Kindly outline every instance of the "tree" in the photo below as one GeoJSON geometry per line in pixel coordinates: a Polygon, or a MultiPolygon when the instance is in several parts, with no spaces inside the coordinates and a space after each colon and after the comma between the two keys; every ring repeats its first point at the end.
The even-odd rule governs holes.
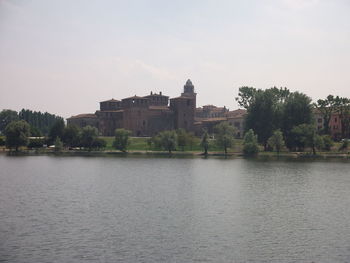
{"type": "Polygon", "coordinates": [[[233,147],[235,134],[236,132],[235,128],[232,126],[227,122],[222,122],[218,124],[214,127],[214,129],[216,138],[216,142],[218,146],[223,148],[225,153],[226,156],[227,154],[227,149],[231,147],[233,147]]]}
{"type": "Polygon", "coordinates": [[[92,146],[92,148],[97,149],[101,149],[105,148],[107,144],[105,140],[101,138],[97,138],[93,141],[92,146]]]}
{"type": "Polygon", "coordinates": [[[63,147],[63,144],[60,138],[58,137],[57,136],[54,143],[55,147],[55,151],[61,151],[63,147]]]}
{"type": "Polygon", "coordinates": [[[291,134],[292,140],[294,144],[292,146],[299,148],[299,150],[303,150],[306,146],[311,148],[314,155],[316,155],[316,149],[322,149],[324,146],[323,140],[321,136],[317,134],[314,125],[310,124],[302,124],[297,126],[296,126],[292,129],[291,134]]]}
{"type": "Polygon", "coordinates": [[[181,150],[184,151],[184,147],[188,145],[189,143],[189,134],[185,131],[187,130],[181,129],[177,129],[179,130],[176,130],[178,145],[180,148],[181,146],[181,150]]]}
{"type": "Polygon", "coordinates": [[[259,151],[258,140],[257,135],[255,135],[253,130],[251,129],[248,131],[247,131],[244,137],[243,147],[243,151],[244,155],[248,156],[252,156],[256,155],[259,151]]]}
{"type": "Polygon", "coordinates": [[[31,125],[30,126],[30,131],[31,137],[41,137],[42,135],[41,131],[36,127],[31,125]]]}
{"type": "Polygon", "coordinates": [[[334,100],[335,100],[336,113],[340,114],[339,115],[339,118],[341,122],[341,134],[342,138],[349,138],[350,136],[350,99],[337,96],[334,100]]]}
{"type": "Polygon", "coordinates": [[[207,155],[208,154],[209,142],[209,135],[207,131],[208,130],[204,130],[203,134],[201,138],[200,146],[203,147],[204,151],[204,155],[207,155]]]}
{"type": "Polygon", "coordinates": [[[328,95],[326,99],[322,100],[323,99],[319,99],[315,105],[318,110],[322,113],[324,121],[324,133],[330,135],[330,126],[329,126],[332,115],[333,114],[335,113],[336,109],[336,103],[335,99],[333,95],[328,95]]]}
{"type": "Polygon", "coordinates": [[[285,138],[286,145],[290,150],[293,146],[293,141],[294,135],[291,134],[293,127],[303,124],[310,125],[315,129],[313,122],[313,116],[312,109],[311,98],[302,93],[297,92],[293,92],[286,100],[283,109],[283,123],[281,128],[285,138]]]}
{"type": "Polygon", "coordinates": [[[90,126],[86,126],[82,128],[81,135],[81,141],[80,143],[82,147],[87,148],[88,148],[89,151],[93,148],[93,144],[97,137],[98,133],[97,129],[94,127],[90,126]]]}
{"type": "Polygon", "coordinates": [[[69,147],[75,147],[79,146],[80,142],[80,135],[81,131],[77,126],[73,125],[68,125],[64,128],[62,136],[62,140],[64,144],[65,145],[69,147]]]}
{"type": "Polygon", "coordinates": [[[322,137],[324,145],[323,149],[327,151],[330,151],[334,144],[334,143],[330,135],[323,135],[322,137]]]}
{"type": "Polygon", "coordinates": [[[176,150],[177,142],[177,135],[175,131],[162,131],[164,132],[160,132],[158,136],[159,136],[159,141],[163,149],[168,151],[170,155],[173,150],[176,150]]]}
{"type": "Polygon", "coordinates": [[[274,149],[275,149],[277,153],[280,153],[281,149],[284,147],[285,143],[283,137],[283,133],[279,130],[275,130],[277,131],[274,131],[272,136],[268,139],[268,145],[274,149]]]}
{"type": "Polygon", "coordinates": [[[56,139],[56,137],[62,138],[65,126],[63,119],[58,119],[51,128],[49,132],[49,144],[53,144],[56,139]]]}
{"type": "Polygon", "coordinates": [[[123,129],[116,129],[115,132],[115,139],[113,143],[113,146],[117,149],[123,152],[126,152],[128,144],[129,144],[129,136],[131,135],[131,131],[123,129]]]}
{"type": "Polygon", "coordinates": [[[0,134],[3,133],[7,125],[13,121],[15,121],[19,120],[19,118],[17,112],[12,110],[6,109],[5,109],[0,112],[0,134]]]}
{"type": "Polygon", "coordinates": [[[339,147],[339,151],[343,151],[348,149],[350,142],[350,140],[348,139],[343,139],[341,142],[341,146],[339,147]]]}
{"type": "Polygon", "coordinates": [[[8,124],[5,129],[6,142],[6,146],[10,148],[15,148],[16,152],[20,146],[25,146],[27,145],[29,141],[28,137],[30,136],[30,127],[28,123],[22,120],[18,121],[14,121],[8,124]]]}

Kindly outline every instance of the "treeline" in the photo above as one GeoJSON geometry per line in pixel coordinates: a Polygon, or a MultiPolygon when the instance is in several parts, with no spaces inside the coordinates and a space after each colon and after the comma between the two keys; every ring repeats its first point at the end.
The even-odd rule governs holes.
{"type": "Polygon", "coordinates": [[[292,92],[285,88],[278,88],[274,87],[266,90],[256,89],[252,87],[241,87],[237,98],[236,99],[240,106],[244,107],[247,111],[245,122],[245,131],[252,129],[257,135],[258,141],[263,145],[265,151],[274,148],[280,148],[285,146],[291,151],[303,151],[306,147],[311,148],[315,155],[317,149],[322,150],[329,150],[332,145],[331,131],[329,127],[332,114],[338,113],[342,123],[342,131],[341,138],[349,138],[350,104],[349,99],[337,97],[328,96],[326,100],[318,100],[317,104],[313,104],[311,98],[304,94],[299,92],[292,92]],[[316,108],[323,114],[325,126],[323,130],[317,130],[314,117],[314,111],[316,108]]]}
{"type": "Polygon", "coordinates": [[[47,112],[43,113],[39,111],[34,111],[26,109],[22,109],[22,110],[18,112],[11,110],[5,110],[0,111],[0,133],[3,133],[7,125],[13,121],[22,120],[26,121],[30,126],[31,136],[36,137],[47,136],[51,128],[56,121],[63,120],[63,118],[53,114],[47,112]]]}

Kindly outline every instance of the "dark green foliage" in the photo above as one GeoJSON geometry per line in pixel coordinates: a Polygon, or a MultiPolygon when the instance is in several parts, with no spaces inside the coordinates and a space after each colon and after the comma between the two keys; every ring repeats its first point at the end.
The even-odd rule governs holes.
{"type": "Polygon", "coordinates": [[[55,151],[61,151],[63,147],[63,144],[60,138],[58,137],[57,136],[54,142],[55,148],[54,147],[55,151]]]}
{"type": "Polygon", "coordinates": [[[184,147],[188,145],[189,143],[189,134],[185,131],[187,130],[181,129],[177,129],[179,130],[176,130],[178,140],[177,140],[178,142],[178,146],[182,149],[180,150],[184,151],[184,147]]]}
{"type": "Polygon", "coordinates": [[[45,143],[45,139],[41,138],[30,138],[29,141],[28,148],[42,148],[45,143]]]}
{"type": "Polygon", "coordinates": [[[323,149],[327,151],[330,151],[331,149],[334,145],[334,143],[330,135],[323,135],[322,137],[324,145],[323,149]]]}
{"type": "Polygon", "coordinates": [[[225,154],[227,154],[227,149],[233,147],[234,141],[234,139],[236,132],[235,128],[232,126],[227,122],[222,122],[220,123],[214,127],[216,142],[218,146],[224,149],[225,154]]]}
{"type": "Polygon", "coordinates": [[[112,146],[121,151],[126,152],[129,142],[129,136],[131,135],[131,131],[123,129],[116,129],[115,134],[115,139],[112,146]]]}
{"type": "Polygon", "coordinates": [[[305,147],[309,147],[313,150],[313,154],[316,154],[316,149],[322,149],[324,146],[323,140],[321,136],[316,133],[316,130],[313,124],[302,124],[297,126],[296,126],[292,129],[291,134],[291,136],[293,139],[291,146],[291,147],[295,149],[296,148],[299,150],[303,151],[305,147]]]}
{"type": "Polygon", "coordinates": [[[49,144],[53,144],[57,137],[62,138],[65,126],[63,119],[58,119],[51,128],[49,132],[49,144]]]}
{"type": "Polygon", "coordinates": [[[42,137],[42,134],[40,130],[34,126],[30,126],[30,136],[33,137],[42,137]]]}
{"type": "Polygon", "coordinates": [[[286,146],[291,150],[295,145],[295,139],[293,136],[292,131],[293,127],[303,124],[310,124],[315,131],[314,125],[311,125],[313,122],[311,98],[310,98],[304,94],[297,92],[293,92],[286,100],[283,109],[283,120],[282,131],[285,137],[286,146]]]}
{"type": "Polygon", "coordinates": [[[25,146],[27,145],[29,141],[28,137],[30,136],[30,127],[28,123],[22,120],[18,121],[14,121],[8,124],[6,127],[4,132],[6,137],[6,146],[11,149],[15,148],[17,152],[20,146],[25,146]]]}
{"type": "Polygon", "coordinates": [[[13,121],[15,121],[19,120],[19,118],[17,112],[12,110],[6,109],[5,109],[0,112],[0,134],[3,133],[7,125],[13,121]]]}
{"type": "Polygon", "coordinates": [[[86,126],[82,128],[80,140],[80,145],[85,148],[86,148],[90,151],[93,147],[94,141],[97,139],[98,131],[95,127],[90,126],[86,126]]]}
{"type": "Polygon", "coordinates": [[[335,99],[333,95],[328,95],[326,99],[322,100],[323,99],[319,99],[315,105],[318,110],[322,113],[324,120],[324,125],[323,130],[324,128],[324,133],[330,135],[330,128],[329,124],[331,119],[332,113],[333,115],[336,111],[336,104],[335,99]]]}
{"type": "Polygon", "coordinates": [[[0,146],[5,146],[5,137],[0,136],[0,146]]]}
{"type": "Polygon", "coordinates": [[[95,149],[102,149],[106,147],[106,141],[104,139],[100,138],[96,138],[93,142],[92,144],[92,148],[95,149]]]}
{"type": "Polygon", "coordinates": [[[279,153],[284,146],[285,144],[283,137],[283,135],[281,131],[279,130],[275,130],[277,131],[274,131],[272,136],[268,139],[268,144],[271,148],[276,150],[277,153],[279,153]]]}
{"type": "Polygon", "coordinates": [[[348,139],[343,139],[341,142],[341,147],[340,145],[339,151],[344,151],[348,149],[350,142],[350,140],[348,139]]]}
{"type": "Polygon", "coordinates": [[[157,143],[159,143],[163,149],[168,151],[170,153],[174,150],[176,150],[177,142],[177,135],[175,131],[162,131],[164,132],[160,132],[157,137],[157,143]]]}
{"type": "Polygon", "coordinates": [[[202,146],[204,150],[204,154],[206,155],[208,154],[209,144],[209,135],[207,131],[208,130],[204,130],[201,140],[200,144],[201,146],[201,148],[202,146]]]}
{"type": "Polygon", "coordinates": [[[258,144],[258,140],[257,135],[255,135],[253,130],[251,129],[248,131],[247,131],[244,137],[243,147],[243,151],[244,155],[249,156],[253,156],[257,154],[258,154],[259,150],[258,144]]]}
{"type": "MultiPolygon", "coordinates": [[[[19,119],[21,119],[27,121],[31,126],[35,127],[44,135],[48,135],[51,128],[55,123],[60,120],[63,121],[63,118],[46,112],[45,113],[34,111],[22,109],[18,114],[19,119]]],[[[55,140],[55,138],[52,139],[55,140]]]]}
{"type": "Polygon", "coordinates": [[[64,144],[65,145],[69,147],[78,147],[80,144],[80,135],[81,131],[77,126],[73,125],[69,125],[64,128],[62,136],[62,140],[64,144]]]}

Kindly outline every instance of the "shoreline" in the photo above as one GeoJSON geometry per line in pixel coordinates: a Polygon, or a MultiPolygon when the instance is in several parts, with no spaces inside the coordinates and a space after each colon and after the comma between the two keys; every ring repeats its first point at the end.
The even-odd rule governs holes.
{"type": "Polygon", "coordinates": [[[283,152],[279,154],[272,152],[261,152],[255,156],[244,156],[244,154],[240,152],[231,152],[226,155],[221,152],[210,152],[204,156],[203,152],[175,151],[171,153],[164,151],[139,151],[135,150],[124,152],[113,150],[92,151],[78,150],[64,150],[60,151],[44,150],[22,150],[17,152],[1,149],[0,150],[0,154],[3,154],[11,156],[41,156],[43,155],[69,157],[77,156],[96,157],[106,157],[110,156],[127,158],[128,157],[151,157],[184,158],[213,158],[236,159],[238,158],[264,160],[288,159],[303,160],[324,160],[329,159],[350,160],[350,153],[324,153],[324,152],[314,155],[312,153],[304,152],[283,152]]]}

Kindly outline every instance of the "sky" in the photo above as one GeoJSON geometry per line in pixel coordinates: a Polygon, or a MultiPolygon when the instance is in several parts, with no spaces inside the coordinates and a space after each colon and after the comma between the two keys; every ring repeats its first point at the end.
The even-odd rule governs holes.
{"type": "Polygon", "coordinates": [[[19,110],[23,108],[44,111],[66,117],[82,113],[94,113],[99,107],[99,102],[110,98],[119,99],[135,95],[144,96],[152,92],[160,92],[171,97],[179,96],[187,79],[191,79],[197,93],[197,106],[212,104],[236,110],[238,106],[234,99],[238,94],[239,87],[248,86],[263,89],[275,86],[305,93],[315,100],[326,97],[329,93],[350,98],[350,0],[344,0],[133,0],[91,0],[0,0],[0,109],[19,110]]]}

